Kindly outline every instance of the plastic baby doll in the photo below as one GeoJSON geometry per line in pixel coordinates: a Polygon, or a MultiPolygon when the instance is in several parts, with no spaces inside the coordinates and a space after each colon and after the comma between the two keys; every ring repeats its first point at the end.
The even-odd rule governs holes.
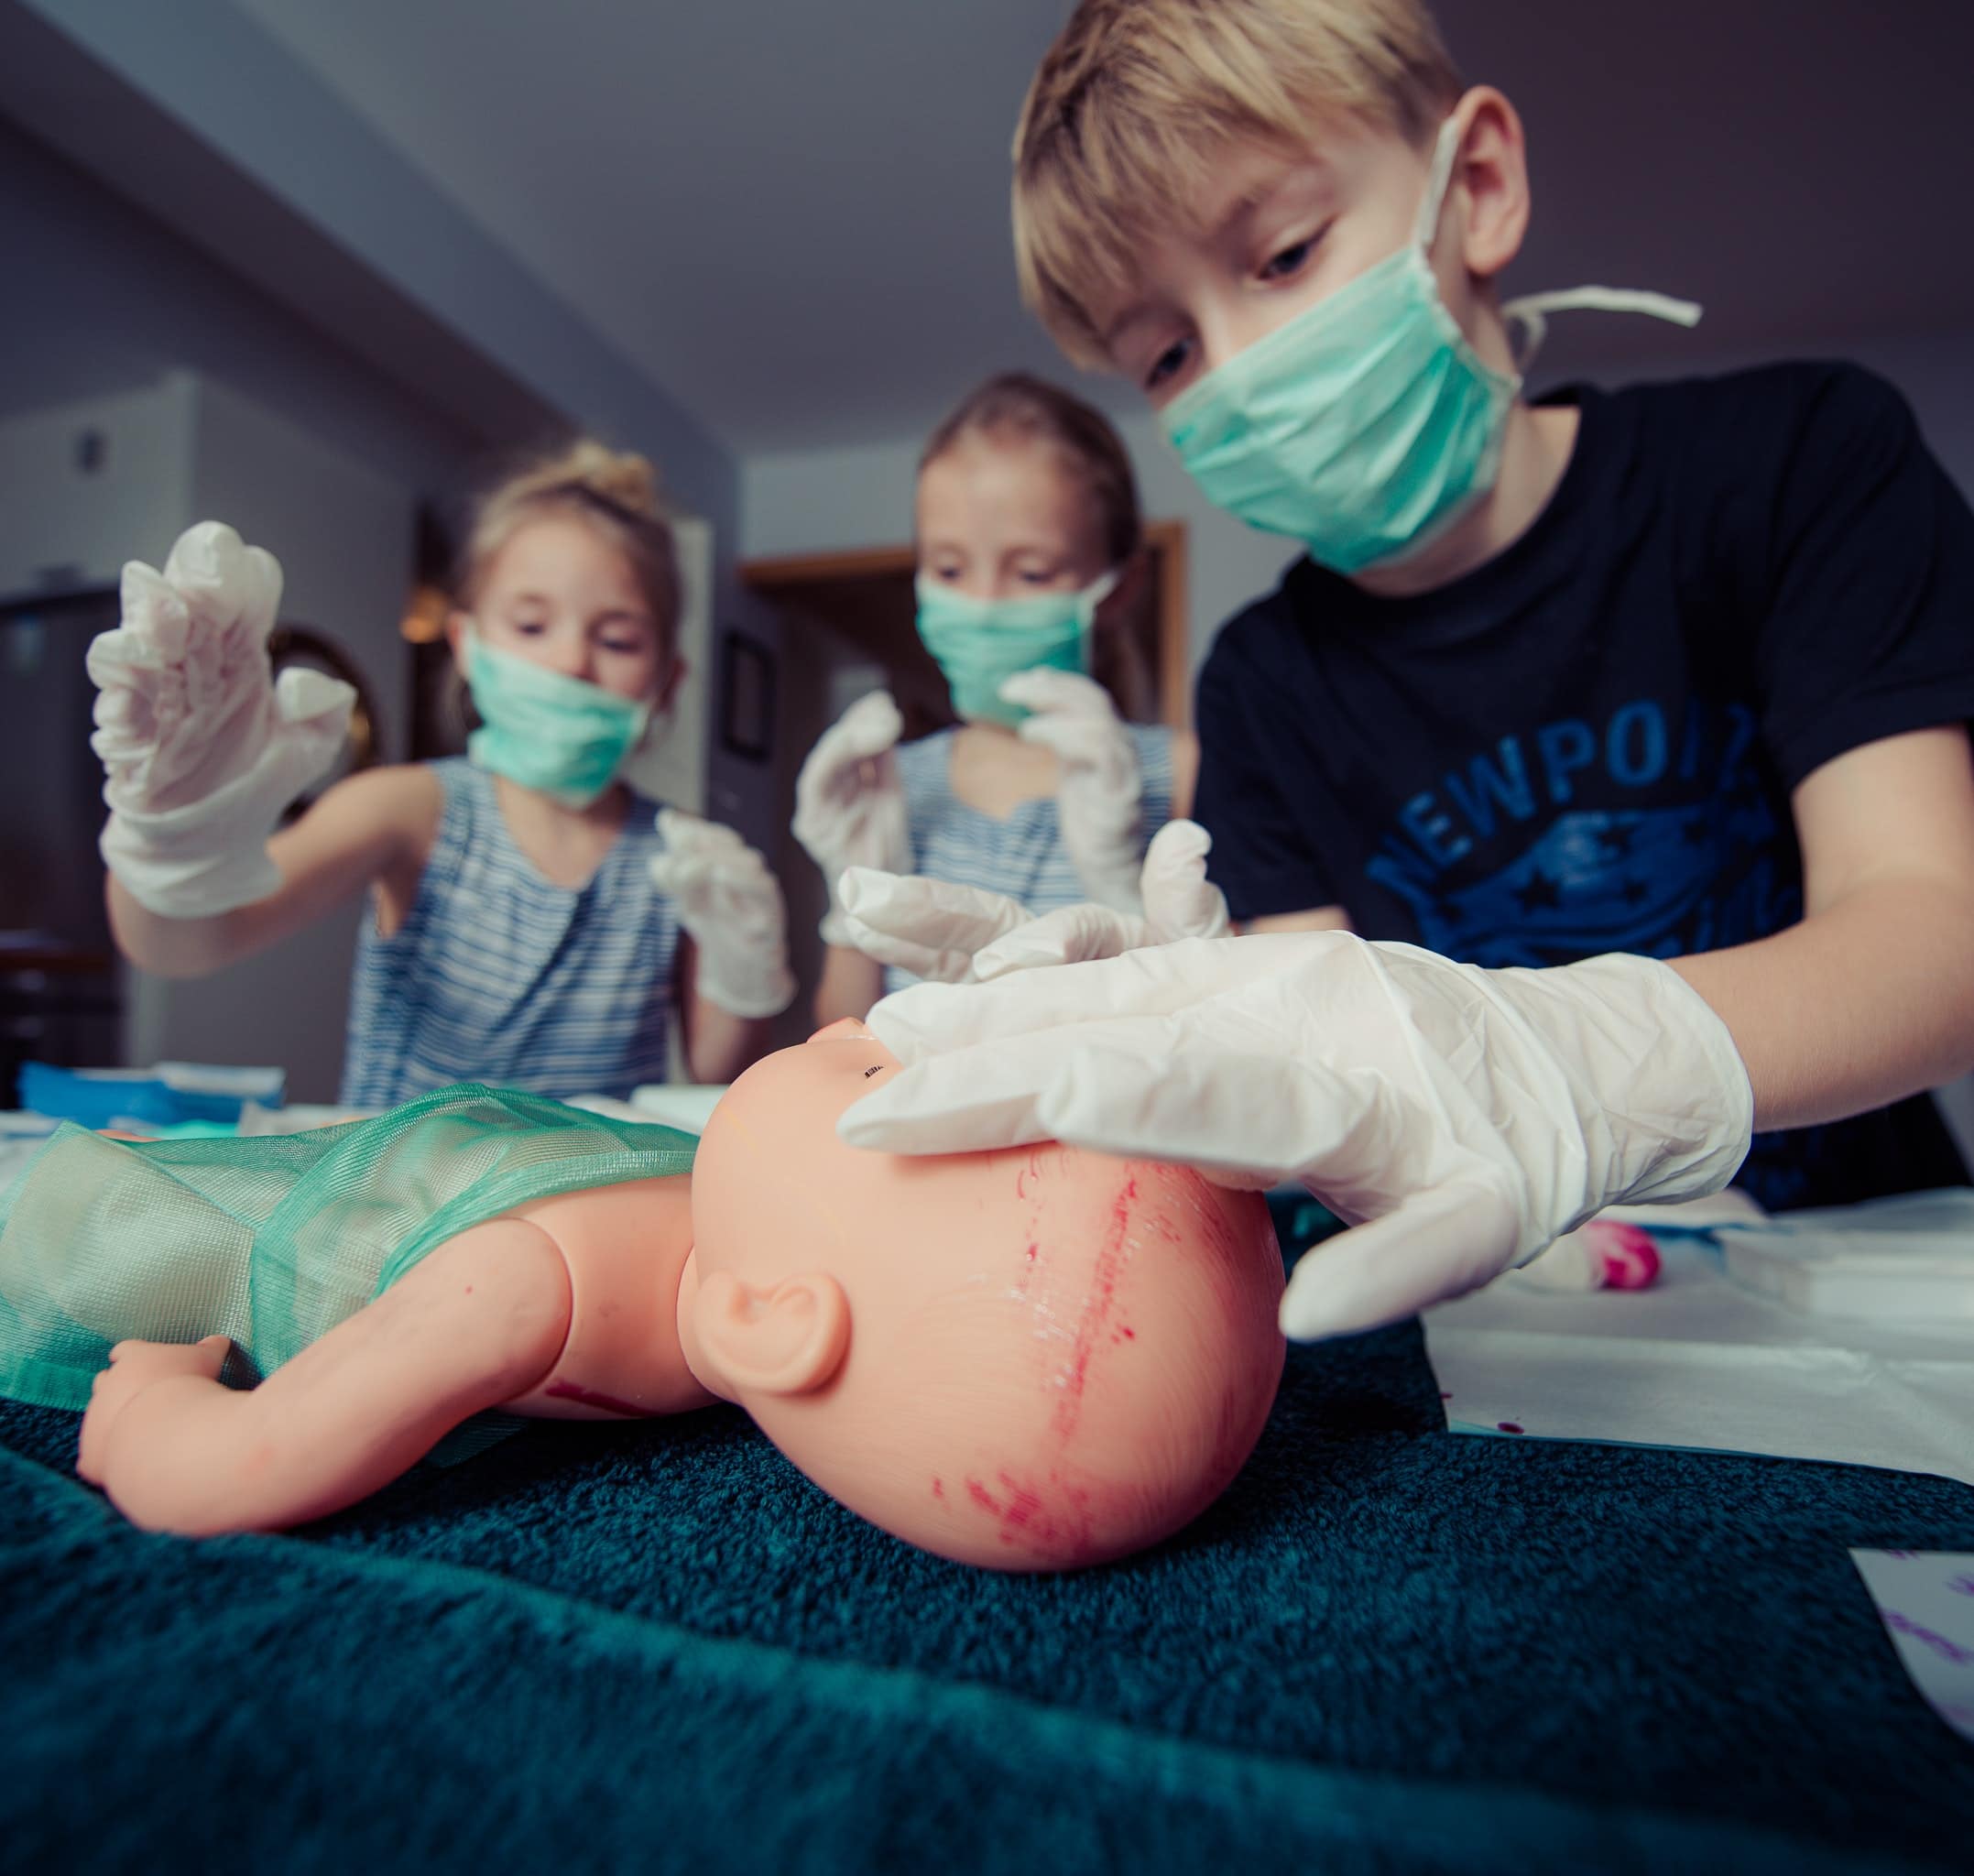
{"type": "Polygon", "coordinates": [[[442,1090],[371,1121],[269,1140],[118,1144],[72,1128],[57,1136],[0,1204],[0,1391],[53,1405],[85,1404],[77,1469],[137,1523],[194,1534],[289,1526],[333,1512],[380,1488],[486,1409],[535,1417],[616,1418],[737,1402],[801,1470],[855,1511],[922,1548],[990,1568],[1044,1569],[1099,1563],[1155,1542],[1190,1521],[1228,1485],[1259,1436],[1281,1371],[1281,1260],[1260,1197],[1221,1190],[1190,1171],[1051,1147],[917,1160],[852,1150],[834,1131],[841,1110],[899,1064],[859,1023],[843,1022],[758,1064],[728,1091],[701,1140],[474,1086],[442,1090]],[[220,1380],[234,1347],[266,1377],[247,1390],[220,1380]]]}

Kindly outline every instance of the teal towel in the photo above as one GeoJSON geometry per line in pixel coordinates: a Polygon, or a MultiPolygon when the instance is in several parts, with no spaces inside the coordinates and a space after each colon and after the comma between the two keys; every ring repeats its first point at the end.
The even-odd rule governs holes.
{"type": "Polygon", "coordinates": [[[538,1426],[464,1467],[420,1471],[354,1511],[294,1536],[187,1543],[135,1532],[71,1474],[74,1416],[13,1406],[0,1417],[0,1674],[9,1740],[0,1835],[10,1868],[513,1871],[848,1871],[1254,1869],[1437,1871],[1966,1870],[1974,1755],[1914,1694],[1845,1554],[1849,1545],[1974,1550],[1974,1491],[1937,1479],[1787,1462],[1446,1436],[1415,1327],[1291,1355],[1280,1405],[1253,1462],[1223,1503],[1177,1543],[1127,1564],[1074,1576],[996,1578],[912,1553],[836,1508],[729,1411],[638,1427],[538,1426]]]}

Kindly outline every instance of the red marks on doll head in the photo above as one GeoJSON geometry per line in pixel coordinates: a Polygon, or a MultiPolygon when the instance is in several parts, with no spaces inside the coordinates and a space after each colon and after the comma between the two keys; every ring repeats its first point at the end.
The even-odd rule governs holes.
{"type": "Polygon", "coordinates": [[[649,1409],[580,1385],[570,1380],[558,1380],[549,1385],[542,1391],[547,1397],[573,1401],[614,1413],[630,1417],[651,1417],[649,1409]]]}
{"type": "Polygon", "coordinates": [[[1112,1204],[1103,1243],[1096,1260],[1075,1328],[1070,1358],[1054,1378],[1062,1393],[1053,1416],[1054,1431],[1065,1443],[1073,1434],[1080,1417],[1091,1356],[1107,1330],[1124,1270],[1129,1260],[1132,1230],[1139,1194],[1139,1180],[1129,1175],[1112,1204]]]}
{"type": "Polygon", "coordinates": [[[1052,1475],[1050,1497],[1004,1469],[996,1473],[996,1489],[992,1490],[978,1478],[967,1478],[968,1498],[998,1524],[998,1541],[1006,1546],[1023,1545],[1068,1567],[1090,1550],[1087,1491],[1061,1488],[1052,1475]]]}

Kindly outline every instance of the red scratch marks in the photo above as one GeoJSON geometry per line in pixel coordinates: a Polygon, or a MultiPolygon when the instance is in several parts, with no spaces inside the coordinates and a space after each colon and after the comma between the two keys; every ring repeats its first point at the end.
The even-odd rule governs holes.
{"type": "Polygon", "coordinates": [[[1126,1340],[1135,1340],[1135,1330],[1127,1325],[1122,1328],[1120,1333],[1126,1340]]]}
{"type": "Polygon", "coordinates": [[[615,1413],[634,1417],[649,1417],[649,1410],[603,1392],[593,1391],[569,1380],[560,1380],[550,1384],[543,1391],[551,1398],[572,1400],[615,1413]]]}
{"type": "Polygon", "coordinates": [[[1029,1151],[1025,1167],[1018,1173],[1016,1181],[1016,1193],[1018,1197],[1026,1198],[1029,1194],[1031,1183],[1040,1181],[1042,1174],[1042,1152],[1038,1148],[1029,1151]]]}
{"type": "Polygon", "coordinates": [[[1070,1362],[1059,1377],[1063,1392],[1053,1417],[1054,1431],[1065,1442],[1073,1435],[1079,1420],[1091,1356],[1106,1331],[1123,1270],[1129,1260],[1129,1241],[1139,1189],[1138,1178],[1129,1176],[1114,1202],[1104,1244],[1098,1253],[1077,1325],[1070,1362]]]}
{"type": "Polygon", "coordinates": [[[969,1498],[998,1523],[998,1538],[1005,1544],[1026,1543],[1050,1549],[1060,1546],[1066,1536],[1046,1508],[1042,1493],[1004,1470],[997,1472],[997,1483],[1003,1496],[998,1497],[977,1478],[969,1478],[966,1482],[969,1498]]]}
{"type": "MultiPolygon", "coordinates": [[[[1033,1489],[1020,1484],[1005,1471],[998,1475],[999,1482],[1010,1494],[1009,1502],[1001,1513],[1004,1539],[1011,1541],[1012,1532],[1031,1524],[1042,1508],[1042,1499],[1033,1489]]],[[[1044,1525],[1043,1535],[1053,1535],[1052,1522],[1044,1525]]]]}
{"type": "Polygon", "coordinates": [[[932,1494],[934,1498],[943,1500],[944,1496],[943,1482],[941,1478],[935,1476],[932,1481],[932,1494]]]}

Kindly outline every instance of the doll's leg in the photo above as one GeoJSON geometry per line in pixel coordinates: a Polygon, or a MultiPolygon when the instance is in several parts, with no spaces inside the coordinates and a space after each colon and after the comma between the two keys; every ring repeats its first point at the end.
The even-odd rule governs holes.
{"type": "Polygon", "coordinates": [[[286,1528],[349,1506],[411,1467],[443,1434],[474,1413],[520,1396],[549,1371],[566,1343],[572,1303],[568,1270],[557,1245],[534,1225],[504,1217],[471,1228],[433,1253],[392,1288],[247,1392],[225,1389],[216,1378],[226,1350],[218,1337],[190,1347],[142,1343],[120,1344],[84,1418],[77,1467],[137,1524],[191,1534],[286,1528]]]}

